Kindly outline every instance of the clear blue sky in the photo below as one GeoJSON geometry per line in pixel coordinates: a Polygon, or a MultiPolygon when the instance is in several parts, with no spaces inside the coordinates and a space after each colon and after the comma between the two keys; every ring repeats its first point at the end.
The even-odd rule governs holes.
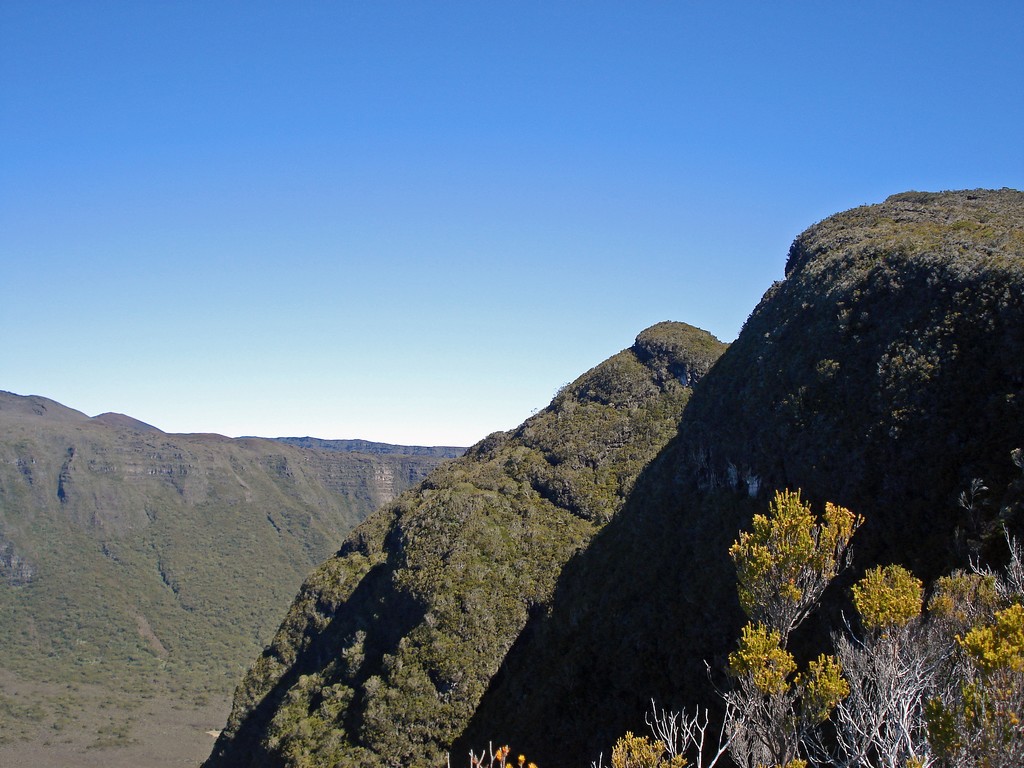
{"type": "Polygon", "coordinates": [[[781,279],[788,245],[801,230],[829,214],[903,191],[1024,185],[1024,3],[1016,2],[240,2],[109,2],[4,0],[0,5],[0,389],[47,396],[88,413],[122,411],[168,431],[363,438],[405,443],[464,444],[519,423],[565,383],[630,343],[641,329],[663,319],[684,320],[731,341],[771,281],[781,279]]]}

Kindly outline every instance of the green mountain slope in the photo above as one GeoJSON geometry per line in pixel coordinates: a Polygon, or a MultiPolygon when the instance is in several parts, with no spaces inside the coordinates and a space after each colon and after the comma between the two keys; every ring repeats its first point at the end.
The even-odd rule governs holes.
{"type": "Polygon", "coordinates": [[[127,691],[145,689],[226,694],[251,657],[263,646],[308,570],[332,553],[347,533],[369,513],[421,479],[442,460],[431,456],[375,455],[298,448],[268,439],[230,439],[215,435],[171,435],[119,413],[90,417],[44,398],[0,393],[0,627],[0,667],[31,679],[97,682],[127,691]]]}
{"type": "Polygon", "coordinates": [[[272,645],[262,654],[236,693],[232,715],[208,765],[345,764],[438,764],[448,746],[462,732],[505,656],[532,616],[544,614],[561,567],[618,513],[641,470],[674,435],[691,386],[708,370],[725,347],[707,333],[680,323],[663,323],[640,334],[636,344],[587,373],[560,392],[549,406],[512,432],[494,434],[358,527],[336,556],[308,578],[272,645]]]}
{"type": "MultiPolygon", "coordinates": [[[[696,332],[670,338],[664,357],[650,356],[656,329],[641,335],[635,348],[588,373],[521,429],[486,441],[358,529],[335,558],[308,579],[278,635],[238,689],[231,721],[207,765],[437,765],[444,751],[508,742],[543,765],[586,765],[628,728],[640,732],[651,696],[670,706],[717,701],[704,661],[719,669],[742,621],[726,549],[775,488],[800,487],[816,503],[828,498],[862,513],[868,520],[856,540],[857,568],[895,559],[929,578],[979,552],[997,558],[1000,523],[1019,531],[1023,484],[1009,453],[1024,442],[1024,194],[1006,190],[901,195],[829,218],[800,235],[789,254],[786,279],[769,290],[738,338],[718,361],[696,332]],[[692,360],[702,348],[709,368],[687,399],[673,355],[692,360]],[[976,476],[992,489],[970,516],[958,509],[958,496],[976,476]],[[659,410],[655,421],[644,415],[644,406],[659,410]]],[[[821,615],[794,636],[797,651],[815,653],[843,605],[838,582],[821,615]]]]}

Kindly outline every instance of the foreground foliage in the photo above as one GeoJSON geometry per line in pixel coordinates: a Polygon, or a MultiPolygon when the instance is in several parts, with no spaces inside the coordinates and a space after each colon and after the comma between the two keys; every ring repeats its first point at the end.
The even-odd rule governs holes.
{"type": "MultiPolygon", "coordinates": [[[[848,768],[921,768],[928,766],[999,768],[1021,765],[1024,758],[1024,592],[1020,591],[1024,553],[1014,538],[1007,536],[1010,559],[1003,575],[975,566],[973,572],[958,571],[937,581],[925,614],[923,583],[899,564],[871,568],[850,590],[859,625],[833,634],[834,655],[821,654],[802,669],[786,646],[786,637],[810,612],[847,557],[849,542],[861,521],[846,510],[828,504],[824,521],[818,522],[796,492],[781,491],[774,497],[767,516],[755,516],[752,532],[743,533],[729,550],[737,568],[740,599],[753,621],[744,626],[736,649],[727,657],[732,686],[721,694],[725,704],[724,722],[712,766],[725,751],[740,768],[798,768],[809,765],[848,768]],[[748,595],[774,592],[783,596],[773,604],[748,602],[748,595]],[[833,544],[825,553],[807,543],[823,541],[833,544]],[[798,584],[815,586],[807,592],[793,587],[798,584]]],[[[667,754],[684,761],[688,749],[700,766],[705,758],[704,739],[671,740],[681,746],[670,753],[664,743],[626,733],[612,753],[629,755],[629,768],[662,768],[667,754]]],[[[652,733],[667,733],[666,724],[697,722],[685,713],[660,714],[653,708],[652,733]]]]}
{"type": "Polygon", "coordinates": [[[819,522],[797,492],[776,492],[767,516],[755,515],[752,533],[742,533],[729,552],[736,566],[740,602],[753,622],[744,626],[738,649],[729,655],[729,670],[736,687],[724,694],[728,707],[727,731],[730,755],[741,767],[795,766],[800,758],[800,746],[849,691],[839,659],[822,654],[797,675],[797,663],[785,646],[790,634],[820,602],[823,591],[847,563],[850,541],[862,521],[848,510],[827,503],[823,519],[819,522]]]}
{"type": "Polygon", "coordinates": [[[845,509],[827,502],[822,523],[817,524],[809,506],[802,502],[799,492],[781,491],[774,496],[767,515],[754,515],[752,531],[743,533],[728,551],[735,565],[740,605],[751,620],[772,628],[779,636],[780,644],[784,644],[792,630],[803,621],[819,602],[824,589],[847,563],[850,540],[862,521],[845,509]]]}

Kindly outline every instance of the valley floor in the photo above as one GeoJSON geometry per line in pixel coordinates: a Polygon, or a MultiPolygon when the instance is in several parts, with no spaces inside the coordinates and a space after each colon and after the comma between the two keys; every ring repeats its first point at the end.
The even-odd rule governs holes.
{"type": "Polygon", "coordinates": [[[181,698],[169,694],[135,695],[111,691],[101,686],[70,683],[66,685],[29,681],[0,669],[0,765],[9,768],[164,768],[199,765],[208,755],[214,743],[216,732],[225,723],[230,707],[229,697],[181,698]]]}

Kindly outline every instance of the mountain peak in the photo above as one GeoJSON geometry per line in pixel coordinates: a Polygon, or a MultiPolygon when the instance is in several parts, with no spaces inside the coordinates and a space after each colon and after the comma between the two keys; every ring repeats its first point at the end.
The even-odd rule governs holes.
{"type": "Polygon", "coordinates": [[[98,423],[117,428],[131,430],[137,432],[149,432],[164,433],[159,428],[124,414],[112,412],[107,412],[93,417],[92,421],[98,423]]]}
{"type": "Polygon", "coordinates": [[[691,391],[686,383],[698,379],[725,347],[707,333],[681,323],[662,323],[642,333],[634,346],[610,357],[560,390],[550,405],[510,432],[493,434],[358,527],[337,555],[309,577],[275,639],[238,688],[233,713],[207,765],[211,766],[276,765],[295,749],[325,764],[436,764],[464,728],[522,628],[550,602],[561,568],[617,515],[638,477],[673,435],[691,391]]]}
{"type": "Polygon", "coordinates": [[[67,422],[88,420],[88,416],[81,412],[68,407],[48,398],[36,395],[21,395],[5,391],[0,391],[0,411],[4,411],[11,415],[16,414],[20,416],[41,417],[53,421],[63,421],[67,422]]]}
{"type": "Polygon", "coordinates": [[[1020,253],[1024,238],[1019,224],[1024,216],[1024,192],[1006,188],[999,190],[976,190],[937,192],[906,192],[891,196],[879,204],[858,207],[832,216],[809,228],[796,239],[789,252],[785,274],[788,279],[807,268],[814,276],[849,282],[884,255],[889,258],[910,258],[926,256],[931,260],[955,263],[958,258],[965,255],[1020,253]]]}
{"type": "Polygon", "coordinates": [[[636,337],[633,349],[639,359],[663,376],[672,376],[685,386],[693,386],[705,375],[727,346],[708,332],[683,322],[665,321],[647,328],[636,337]]]}

